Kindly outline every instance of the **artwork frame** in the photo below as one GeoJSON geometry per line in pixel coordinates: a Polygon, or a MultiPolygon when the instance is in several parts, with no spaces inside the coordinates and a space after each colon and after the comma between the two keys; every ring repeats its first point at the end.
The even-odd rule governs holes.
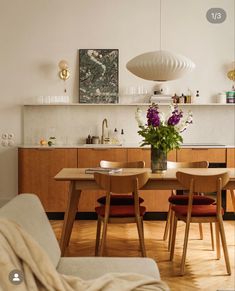
{"type": "Polygon", "coordinates": [[[103,104],[110,103],[118,103],[119,101],[118,95],[119,91],[119,49],[79,49],[79,103],[103,104]]]}

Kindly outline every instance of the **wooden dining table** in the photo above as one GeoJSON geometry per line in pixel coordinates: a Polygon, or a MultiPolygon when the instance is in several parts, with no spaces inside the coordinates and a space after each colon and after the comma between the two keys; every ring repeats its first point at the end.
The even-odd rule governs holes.
{"type": "MultiPolygon", "coordinates": [[[[61,237],[60,244],[61,251],[61,255],[64,256],[65,251],[67,246],[68,246],[74,222],[78,207],[80,197],[83,190],[101,190],[96,182],[95,182],[93,174],[86,174],[85,172],[86,168],[64,168],[54,177],[56,181],[70,181],[69,192],[64,194],[69,196],[68,197],[67,207],[65,213],[61,237]]],[[[149,179],[142,189],[143,190],[185,190],[182,186],[178,181],[176,177],[176,172],[179,171],[187,173],[202,175],[212,175],[227,172],[229,173],[229,181],[223,189],[230,190],[234,212],[235,210],[235,168],[205,168],[207,169],[197,168],[167,169],[166,173],[159,174],[151,172],[151,169],[147,168],[142,169],[136,168],[125,168],[120,172],[112,175],[119,175],[134,174],[147,171],[149,174],[149,179]]],[[[156,197],[157,200],[157,194],[156,197]]]]}

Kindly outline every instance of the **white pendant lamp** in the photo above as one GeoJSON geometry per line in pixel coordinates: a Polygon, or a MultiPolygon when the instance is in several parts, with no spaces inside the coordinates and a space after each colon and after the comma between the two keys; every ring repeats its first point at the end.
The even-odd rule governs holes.
{"type": "Polygon", "coordinates": [[[135,75],[143,79],[155,81],[168,81],[177,79],[181,77],[185,74],[191,71],[195,68],[195,64],[188,58],[184,56],[178,54],[163,50],[161,50],[161,0],[160,1],[160,50],[151,52],[144,53],[135,57],[128,62],[126,66],[129,71],[135,75]]]}

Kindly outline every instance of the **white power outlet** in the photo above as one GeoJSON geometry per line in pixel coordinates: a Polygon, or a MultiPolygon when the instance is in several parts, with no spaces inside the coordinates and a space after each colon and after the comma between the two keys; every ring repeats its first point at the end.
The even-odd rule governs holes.
{"type": "Polygon", "coordinates": [[[13,133],[8,133],[8,138],[9,140],[13,140],[15,136],[14,135],[13,133]]]}
{"type": "Polygon", "coordinates": [[[1,144],[3,147],[7,147],[8,145],[8,141],[3,139],[1,143],[1,144]]]}
{"type": "Polygon", "coordinates": [[[6,140],[7,138],[8,140],[8,133],[2,133],[2,139],[6,140]]]}
{"type": "Polygon", "coordinates": [[[4,147],[11,147],[15,145],[15,137],[14,133],[4,133],[0,134],[0,145],[4,147]]]}
{"type": "Polygon", "coordinates": [[[12,140],[8,140],[8,146],[10,147],[14,146],[15,142],[12,140]]]}

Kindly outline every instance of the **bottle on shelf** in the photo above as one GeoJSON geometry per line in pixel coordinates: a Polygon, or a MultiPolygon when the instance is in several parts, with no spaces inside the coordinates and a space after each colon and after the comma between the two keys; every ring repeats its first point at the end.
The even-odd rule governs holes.
{"type": "Polygon", "coordinates": [[[92,143],[92,139],[90,133],[86,139],[86,144],[91,144],[92,143]]]}
{"type": "Polygon", "coordinates": [[[172,95],[172,99],[173,103],[179,103],[179,96],[177,96],[176,92],[173,97],[172,95]]]}
{"type": "Polygon", "coordinates": [[[119,136],[117,128],[115,128],[114,131],[112,139],[112,143],[115,144],[119,144],[120,140],[119,142],[119,136]]]}
{"type": "Polygon", "coordinates": [[[125,138],[124,131],[122,128],[121,133],[120,143],[123,144],[121,145],[125,144],[125,138]]]}
{"type": "Polygon", "coordinates": [[[192,98],[191,97],[192,95],[190,89],[187,90],[187,95],[185,97],[185,103],[192,103],[192,98]]]}
{"type": "Polygon", "coordinates": [[[179,98],[179,103],[185,103],[185,97],[183,93],[182,94],[179,98]]]}

